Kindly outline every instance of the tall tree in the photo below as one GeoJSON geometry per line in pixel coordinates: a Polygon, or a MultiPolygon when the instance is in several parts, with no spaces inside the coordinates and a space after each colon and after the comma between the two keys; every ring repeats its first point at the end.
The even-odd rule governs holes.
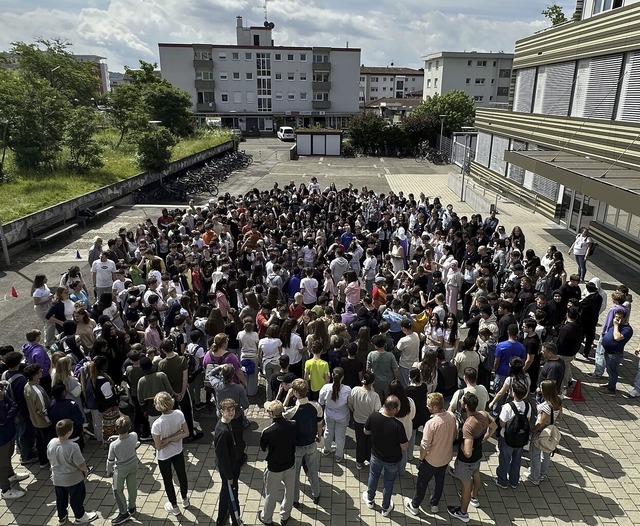
{"type": "Polygon", "coordinates": [[[65,138],[65,143],[69,150],[69,157],[67,161],[67,165],[71,170],[82,173],[90,169],[99,167],[103,165],[101,154],[103,150],[94,138],[98,131],[102,114],[93,108],[85,106],[80,106],[73,109],[70,113],[69,125],[68,125],[65,138]]]}
{"type": "Polygon", "coordinates": [[[443,135],[448,136],[454,132],[459,131],[465,126],[473,126],[475,118],[475,105],[473,99],[460,90],[452,90],[442,95],[436,94],[428,98],[411,113],[417,116],[422,114],[429,115],[430,118],[438,122],[438,128],[437,133],[439,133],[440,123],[442,118],[440,116],[444,115],[443,122],[443,135]]]}
{"type": "Polygon", "coordinates": [[[540,13],[551,21],[553,26],[563,23],[568,21],[563,11],[562,7],[554,3],[550,6],[549,6],[544,10],[540,13]]]}

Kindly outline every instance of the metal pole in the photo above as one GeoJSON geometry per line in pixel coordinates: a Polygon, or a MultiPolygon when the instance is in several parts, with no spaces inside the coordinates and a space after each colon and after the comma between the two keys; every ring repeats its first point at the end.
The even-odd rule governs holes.
{"type": "Polygon", "coordinates": [[[443,135],[443,131],[444,119],[448,116],[446,115],[439,115],[441,122],[440,130],[439,147],[439,151],[442,152],[443,135]]]}
{"type": "Polygon", "coordinates": [[[2,222],[0,220],[0,242],[2,246],[3,255],[5,260],[6,266],[10,266],[11,263],[7,244],[6,239],[4,233],[2,222]]]}
{"type": "Polygon", "coordinates": [[[460,196],[460,201],[464,203],[464,194],[465,182],[466,168],[468,160],[468,139],[470,135],[467,133],[465,136],[465,153],[463,165],[462,170],[462,180],[460,196]]]}

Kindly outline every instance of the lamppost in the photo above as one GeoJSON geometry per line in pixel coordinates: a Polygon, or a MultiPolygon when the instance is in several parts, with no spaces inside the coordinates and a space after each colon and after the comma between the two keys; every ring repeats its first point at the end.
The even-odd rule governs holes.
{"type": "Polygon", "coordinates": [[[460,201],[464,203],[465,177],[469,162],[470,162],[469,157],[469,138],[475,134],[475,127],[463,126],[462,128],[465,139],[465,147],[463,161],[461,169],[462,176],[460,196],[460,201]]]}
{"type": "Polygon", "coordinates": [[[446,114],[444,115],[439,115],[440,121],[441,126],[440,127],[439,149],[440,152],[442,152],[443,132],[444,121],[447,116],[446,114]]]}

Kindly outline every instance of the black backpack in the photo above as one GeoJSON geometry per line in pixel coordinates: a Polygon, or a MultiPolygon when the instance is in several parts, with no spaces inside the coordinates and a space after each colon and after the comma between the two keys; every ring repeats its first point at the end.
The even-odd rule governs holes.
{"type": "Polygon", "coordinates": [[[520,448],[525,446],[529,442],[530,432],[530,424],[528,415],[530,408],[529,403],[525,401],[525,407],[523,412],[519,411],[514,402],[510,402],[509,404],[515,416],[508,422],[505,428],[504,435],[505,441],[508,446],[514,448],[520,448]]]}

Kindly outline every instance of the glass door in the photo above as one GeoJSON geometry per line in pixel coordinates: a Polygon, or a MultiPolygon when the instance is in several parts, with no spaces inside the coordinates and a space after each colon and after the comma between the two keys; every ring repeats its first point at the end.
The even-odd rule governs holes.
{"type": "Polygon", "coordinates": [[[559,220],[561,224],[567,225],[569,218],[569,210],[571,210],[571,205],[573,197],[574,192],[571,190],[565,187],[562,196],[562,200],[560,208],[560,213],[559,220]]]}
{"type": "Polygon", "coordinates": [[[573,199],[570,207],[569,216],[569,230],[576,232],[579,230],[581,222],[582,216],[583,195],[578,192],[574,192],[573,199]]]}

